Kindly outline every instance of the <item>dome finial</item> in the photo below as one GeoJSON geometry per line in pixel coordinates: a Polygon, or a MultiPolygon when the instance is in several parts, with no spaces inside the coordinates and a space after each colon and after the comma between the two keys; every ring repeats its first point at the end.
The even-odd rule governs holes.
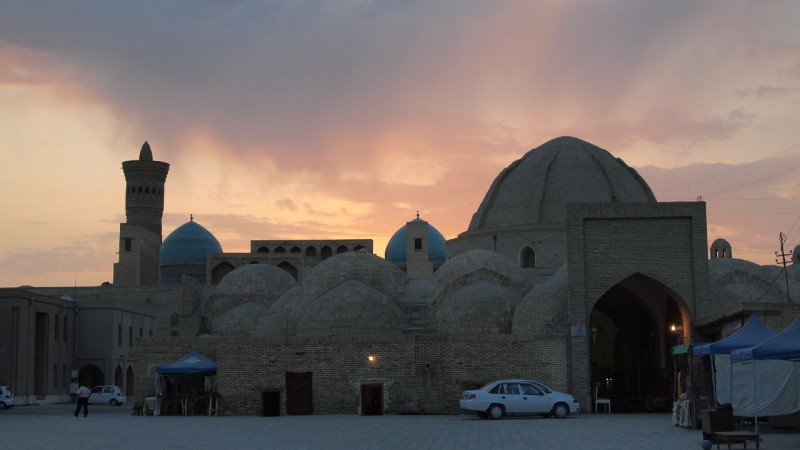
{"type": "Polygon", "coordinates": [[[190,213],[190,221],[193,221],[193,214],[190,213]]]}
{"type": "Polygon", "coordinates": [[[418,219],[420,218],[419,213],[419,211],[417,211],[416,214],[416,218],[418,219]]]}
{"type": "Polygon", "coordinates": [[[147,141],[145,141],[141,148],[139,158],[140,161],[153,161],[152,151],[147,141]]]}

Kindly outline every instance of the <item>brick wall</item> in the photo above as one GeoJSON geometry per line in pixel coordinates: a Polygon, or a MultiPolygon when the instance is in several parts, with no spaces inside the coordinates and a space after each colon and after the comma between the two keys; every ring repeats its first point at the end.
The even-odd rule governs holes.
{"type": "Polygon", "coordinates": [[[261,393],[265,391],[281,391],[281,415],[286,413],[285,372],[313,372],[313,413],[357,413],[360,407],[360,383],[384,383],[384,408],[387,413],[457,413],[461,392],[499,378],[531,378],[541,381],[557,390],[567,390],[566,337],[520,341],[511,336],[352,336],[313,338],[229,337],[166,338],[138,339],[135,350],[137,378],[135,400],[139,401],[154,387],[153,369],[159,365],[174,362],[195,348],[218,364],[216,386],[222,397],[221,414],[234,415],[261,415],[261,393]],[[367,361],[368,354],[376,356],[377,360],[374,364],[367,361]]]}

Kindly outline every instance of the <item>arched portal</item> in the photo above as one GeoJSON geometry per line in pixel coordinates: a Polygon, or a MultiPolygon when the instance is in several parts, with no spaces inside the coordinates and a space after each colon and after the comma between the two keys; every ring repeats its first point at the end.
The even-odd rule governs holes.
{"type": "Polygon", "coordinates": [[[133,395],[134,391],[134,376],[133,367],[129,365],[126,372],[125,389],[125,394],[131,396],[133,395]]]}
{"type": "Polygon", "coordinates": [[[599,387],[598,397],[611,398],[614,411],[625,412],[668,411],[671,406],[673,386],[672,360],[670,356],[670,348],[685,341],[684,337],[669,330],[669,324],[681,324],[684,330],[689,330],[688,310],[683,300],[664,284],[641,274],[636,274],[622,281],[605,292],[591,309],[588,326],[590,378],[593,392],[599,387]]]}
{"type": "Polygon", "coordinates": [[[100,368],[92,364],[87,364],[80,369],[79,374],[79,384],[90,388],[96,386],[105,384],[105,374],[100,368]]]}
{"type": "Polygon", "coordinates": [[[122,367],[118,365],[116,368],[115,373],[115,380],[114,384],[117,386],[125,386],[123,376],[123,372],[122,367]]]}

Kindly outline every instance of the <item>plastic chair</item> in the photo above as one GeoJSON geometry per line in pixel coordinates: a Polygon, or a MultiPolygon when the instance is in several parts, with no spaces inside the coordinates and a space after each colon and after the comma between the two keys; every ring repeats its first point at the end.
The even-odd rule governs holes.
{"type": "Polygon", "coordinates": [[[611,400],[608,398],[602,398],[598,397],[599,393],[599,383],[595,387],[595,414],[598,414],[599,405],[605,405],[605,411],[608,415],[611,413],[611,400]]]}

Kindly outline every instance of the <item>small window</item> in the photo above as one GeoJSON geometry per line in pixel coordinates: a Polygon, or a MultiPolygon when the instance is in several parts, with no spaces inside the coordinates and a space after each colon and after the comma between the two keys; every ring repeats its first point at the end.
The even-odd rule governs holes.
{"type": "Polygon", "coordinates": [[[527,246],[522,249],[520,253],[520,266],[523,268],[536,268],[536,254],[533,248],[527,246]]]}
{"type": "Polygon", "coordinates": [[[132,238],[124,238],[124,251],[131,251],[132,247],[132,238]]]}
{"type": "Polygon", "coordinates": [[[520,384],[520,387],[523,395],[543,395],[543,393],[538,389],[532,385],[528,384],[520,384]]]}
{"type": "Polygon", "coordinates": [[[54,325],[54,339],[57,340],[60,334],[59,331],[59,317],[60,317],[57,313],[54,318],[55,318],[54,325]]]}
{"type": "Polygon", "coordinates": [[[122,324],[118,324],[118,343],[117,345],[121,346],[122,344],[122,324]]]}
{"type": "Polygon", "coordinates": [[[418,252],[422,251],[422,239],[420,238],[414,238],[414,249],[417,253],[418,252]]]}
{"type": "Polygon", "coordinates": [[[128,341],[128,345],[129,347],[133,346],[133,328],[131,325],[129,328],[128,341]]]}
{"type": "Polygon", "coordinates": [[[284,247],[283,246],[279,246],[275,248],[274,252],[277,253],[285,253],[286,251],[284,247]]]}

